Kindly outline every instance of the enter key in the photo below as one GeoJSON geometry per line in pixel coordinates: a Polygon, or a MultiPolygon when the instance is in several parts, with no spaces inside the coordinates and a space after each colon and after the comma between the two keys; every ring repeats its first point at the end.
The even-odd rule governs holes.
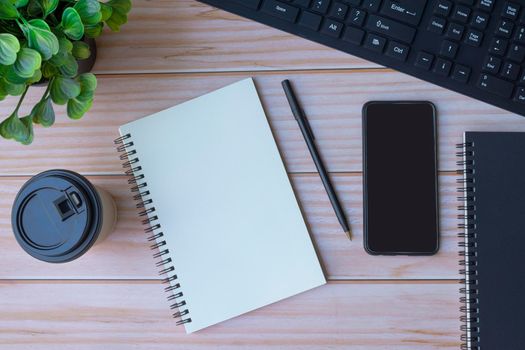
{"type": "Polygon", "coordinates": [[[375,15],[370,15],[367,22],[366,26],[368,30],[381,34],[385,35],[391,38],[404,42],[411,44],[417,31],[413,28],[398,22],[382,17],[375,15]]]}
{"type": "Polygon", "coordinates": [[[386,0],[383,5],[380,13],[386,16],[400,21],[414,26],[418,25],[420,21],[427,3],[427,0],[386,0]]]}

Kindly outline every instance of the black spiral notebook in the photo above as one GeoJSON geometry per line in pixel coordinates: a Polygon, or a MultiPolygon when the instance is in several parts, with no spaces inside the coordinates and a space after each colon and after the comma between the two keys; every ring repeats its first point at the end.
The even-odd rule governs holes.
{"type": "Polygon", "coordinates": [[[458,181],[463,184],[460,211],[461,227],[463,231],[460,252],[464,286],[461,290],[462,313],[463,349],[490,350],[494,349],[511,350],[521,350],[525,348],[525,133],[475,132],[467,132],[464,137],[464,143],[457,146],[462,150],[457,154],[461,159],[457,164],[463,167],[459,172],[462,176],[458,181]]]}

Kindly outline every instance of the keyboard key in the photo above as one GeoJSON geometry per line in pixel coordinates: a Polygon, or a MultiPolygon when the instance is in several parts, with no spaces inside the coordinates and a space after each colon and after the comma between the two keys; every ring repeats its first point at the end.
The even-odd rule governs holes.
{"type": "Polygon", "coordinates": [[[491,73],[496,74],[499,72],[501,65],[502,61],[498,58],[493,56],[488,56],[485,60],[482,69],[487,72],[491,73]]]}
{"type": "Polygon", "coordinates": [[[341,34],[343,28],[343,24],[339,22],[338,22],[328,19],[329,20],[325,20],[322,26],[321,32],[330,36],[337,38],[339,38],[341,34]]]}
{"type": "Polygon", "coordinates": [[[454,23],[451,23],[448,27],[446,34],[446,37],[453,40],[459,41],[462,39],[464,31],[464,26],[454,23]]]}
{"type": "Polygon", "coordinates": [[[365,0],[362,6],[362,7],[371,12],[376,12],[378,11],[381,4],[381,0],[365,0]]]}
{"type": "Polygon", "coordinates": [[[376,52],[382,53],[384,49],[384,47],[386,43],[386,39],[382,37],[378,36],[374,34],[368,34],[365,41],[364,47],[365,47],[372,50],[376,52]]]}
{"type": "Polygon", "coordinates": [[[477,7],[478,8],[485,11],[490,12],[492,11],[495,1],[496,0],[479,0],[477,7]]]}
{"type": "MultiPolygon", "coordinates": [[[[517,42],[523,44],[525,44],[525,27],[520,27],[516,32],[514,39],[517,42]]],[[[524,12],[525,14],[525,11],[524,12]]]]}
{"type": "Polygon", "coordinates": [[[317,31],[319,30],[321,24],[322,18],[321,16],[308,11],[304,11],[299,20],[299,25],[303,26],[312,30],[317,31]]]}
{"type": "Polygon", "coordinates": [[[438,17],[432,17],[427,28],[430,31],[436,33],[440,35],[442,34],[446,25],[446,20],[443,19],[438,17]]]}
{"type": "Polygon", "coordinates": [[[347,23],[352,24],[359,27],[363,26],[366,16],[366,12],[362,10],[357,9],[353,8],[351,12],[349,19],[348,18],[347,23]]]}
{"type": "Polygon", "coordinates": [[[488,24],[489,19],[489,15],[480,12],[476,12],[473,16],[471,23],[471,26],[476,29],[483,30],[485,30],[488,24]]]}
{"type": "Polygon", "coordinates": [[[452,8],[452,4],[450,1],[446,0],[438,0],[435,5],[434,8],[434,14],[446,17],[448,17],[450,13],[452,8]]]}
{"type": "Polygon", "coordinates": [[[524,61],[525,57],[525,47],[517,44],[512,44],[509,50],[507,57],[511,60],[520,63],[524,61]]]}
{"type": "Polygon", "coordinates": [[[467,83],[469,79],[470,75],[471,69],[465,66],[461,65],[456,65],[454,68],[452,75],[452,79],[461,83],[467,83]]]}
{"type": "Polygon", "coordinates": [[[380,13],[399,21],[415,26],[419,24],[425,8],[427,0],[387,0],[383,5],[381,9],[380,13]]]}
{"type": "Polygon", "coordinates": [[[511,37],[514,25],[511,21],[505,20],[501,20],[498,25],[496,29],[496,34],[506,38],[510,38],[511,37]]]}
{"type": "Polygon", "coordinates": [[[481,74],[477,87],[487,92],[498,95],[504,98],[510,98],[514,87],[515,86],[511,83],[502,79],[497,78],[488,74],[481,74]]]}
{"type": "Polygon", "coordinates": [[[448,76],[452,67],[452,63],[449,61],[439,58],[438,58],[434,67],[433,71],[439,75],[444,76],[448,76]]]}
{"type": "Polygon", "coordinates": [[[399,43],[392,41],[391,41],[388,46],[386,51],[386,55],[393,58],[397,59],[401,61],[406,61],[408,54],[409,51],[409,47],[399,43]]]}
{"type": "Polygon", "coordinates": [[[458,45],[457,44],[447,40],[446,40],[444,41],[443,41],[441,46],[440,53],[441,55],[452,59],[456,57],[458,49],[458,45]]]}
{"type": "Polygon", "coordinates": [[[525,87],[519,87],[515,96],[514,99],[516,102],[525,103],[525,87]]]}
{"type": "Polygon", "coordinates": [[[516,20],[518,16],[520,5],[510,2],[506,1],[503,7],[502,16],[508,18],[512,20],[516,20]]]}
{"type": "Polygon", "coordinates": [[[503,66],[502,70],[500,74],[501,76],[510,80],[517,80],[520,70],[520,66],[514,63],[509,62],[505,62],[503,66]]]}
{"type": "Polygon", "coordinates": [[[392,20],[375,15],[370,15],[367,22],[366,27],[368,30],[379,33],[398,40],[408,43],[412,42],[416,33],[416,30],[408,26],[392,20]]]}
{"type": "Polygon", "coordinates": [[[463,23],[467,23],[471,12],[470,8],[463,6],[456,6],[451,19],[459,21],[463,23]]]}
{"type": "Polygon", "coordinates": [[[294,0],[293,3],[295,5],[305,8],[309,8],[311,3],[311,0],[294,0]]]}
{"type": "Polygon", "coordinates": [[[415,66],[422,69],[426,70],[430,70],[434,57],[433,55],[425,52],[419,52],[417,57],[416,59],[415,66]]]}
{"type": "Polygon", "coordinates": [[[330,4],[330,0],[314,0],[313,4],[311,9],[316,12],[323,14],[326,14],[328,10],[330,4]]]}
{"type": "Polygon", "coordinates": [[[345,19],[348,12],[348,6],[343,4],[336,3],[331,8],[329,16],[342,21],[345,19]]]}
{"type": "Polygon", "coordinates": [[[352,6],[356,7],[361,5],[361,0],[342,0],[344,3],[350,6],[352,6]]]}
{"type": "Polygon", "coordinates": [[[508,41],[504,39],[498,38],[493,38],[493,39],[490,46],[489,47],[489,51],[490,53],[502,56],[505,54],[508,45],[508,41]]]}
{"type": "Polygon", "coordinates": [[[479,47],[481,45],[483,37],[483,33],[480,32],[472,29],[471,29],[467,32],[465,40],[466,45],[467,44],[475,47],[479,47]]]}
{"type": "Polygon", "coordinates": [[[347,27],[347,28],[343,36],[343,40],[357,45],[361,45],[365,33],[363,30],[351,27],[347,27]]]}
{"type": "Polygon", "coordinates": [[[299,13],[299,9],[295,7],[273,0],[265,0],[262,6],[262,11],[275,17],[294,23],[299,13]]]}
{"type": "Polygon", "coordinates": [[[261,0],[232,0],[235,2],[242,5],[255,10],[258,10],[261,0]]]}
{"type": "Polygon", "coordinates": [[[525,70],[524,70],[519,81],[520,84],[525,85],[525,70]]]}

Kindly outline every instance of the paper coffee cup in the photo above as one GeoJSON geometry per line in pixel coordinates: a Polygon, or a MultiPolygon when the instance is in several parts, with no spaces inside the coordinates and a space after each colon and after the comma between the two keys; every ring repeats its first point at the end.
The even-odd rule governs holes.
{"type": "Polygon", "coordinates": [[[12,226],[14,234],[19,244],[28,254],[42,261],[53,263],[63,263],[77,259],[85,253],[95,244],[102,242],[114,229],[117,217],[117,210],[114,200],[108,192],[91,184],[86,178],[76,173],[65,170],[51,170],[39,174],[30,179],[21,189],[15,199],[12,211],[12,226]]]}

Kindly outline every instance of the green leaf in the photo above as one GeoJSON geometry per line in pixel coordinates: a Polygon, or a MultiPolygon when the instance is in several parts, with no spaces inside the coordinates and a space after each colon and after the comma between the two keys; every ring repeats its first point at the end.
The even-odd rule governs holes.
{"type": "Polygon", "coordinates": [[[78,13],[75,9],[70,7],[65,10],[62,15],[61,25],[62,25],[64,33],[70,38],[74,40],[79,40],[83,37],[84,33],[84,26],[78,13]]]}
{"type": "Polygon", "coordinates": [[[131,0],[109,0],[106,4],[112,8],[112,13],[110,17],[106,20],[106,24],[109,26],[112,31],[116,32],[120,32],[120,26],[128,22],[128,14],[131,10],[132,7],[131,0]]]}
{"type": "Polygon", "coordinates": [[[41,0],[41,4],[44,14],[44,18],[55,11],[59,3],[59,0],[41,0]]]}
{"type": "Polygon", "coordinates": [[[59,49],[57,53],[53,56],[50,58],[49,62],[53,64],[54,66],[59,67],[65,64],[68,58],[68,54],[71,53],[71,52],[73,48],[73,44],[65,37],[61,37],[57,40],[59,40],[59,49]]]}
{"type": "Polygon", "coordinates": [[[33,76],[26,81],[26,84],[31,85],[40,82],[42,78],[42,72],[39,68],[38,70],[36,70],[33,76]]]}
{"type": "Polygon", "coordinates": [[[15,19],[17,19],[20,15],[15,5],[9,0],[0,0],[0,19],[10,20],[15,19]]]}
{"type": "Polygon", "coordinates": [[[28,79],[27,77],[22,77],[15,71],[14,64],[10,66],[6,67],[6,69],[3,76],[4,80],[10,83],[15,84],[25,84],[28,79]]]}
{"type": "Polygon", "coordinates": [[[0,79],[0,101],[4,100],[8,93],[6,89],[4,84],[3,79],[0,79]]]}
{"type": "Polygon", "coordinates": [[[0,125],[0,135],[7,139],[13,139],[20,142],[27,139],[29,131],[25,125],[18,117],[16,113],[13,113],[12,115],[3,121],[0,125]]]}
{"type": "Polygon", "coordinates": [[[0,36],[0,65],[11,65],[16,61],[17,55],[20,49],[20,44],[18,40],[14,35],[6,33],[2,33],[0,36]]]}
{"type": "Polygon", "coordinates": [[[101,7],[101,11],[102,17],[101,21],[105,22],[106,21],[109,19],[113,11],[113,8],[110,6],[104,3],[100,3],[101,7]]]}
{"type": "Polygon", "coordinates": [[[35,71],[40,69],[41,65],[42,59],[39,53],[33,49],[27,48],[22,48],[18,53],[16,62],[14,64],[14,71],[19,77],[28,79],[32,77],[35,73],[35,71]]]}
{"type": "Polygon", "coordinates": [[[28,41],[28,46],[36,50],[41,54],[43,59],[47,60],[57,53],[59,49],[59,43],[57,38],[51,31],[49,27],[45,21],[40,19],[33,19],[26,24],[22,27],[25,35],[28,41]]]}
{"type": "Polygon", "coordinates": [[[29,0],[29,2],[26,9],[27,12],[30,17],[39,17],[43,12],[42,6],[39,1],[40,0],[29,0]]]}
{"type": "Polygon", "coordinates": [[[22,94],[25,91],[26,85],[25,83],[14,83],[4,79],[3,84],[4,82],[4,87],[8,94],[12,96],[18,96],[22,94]]]}
{"type": "Polygon", "coordinates": [[[73,55],[68,53],[64,62],[58,69],[61,74],[66,77],[72,78],[76,76],[78,73],[78,63],[73,55]]]}
{"type": "Polygon", "coordinates": [[[51,83],[50,90],[50,94],[52,99],[54,103],[61,105],[66,104],[68,100],[75,98],[79,95],[81,91],[80,87],[80,83],[71,78],[59,77],[55,77],[51,83]]]}
{"type": "Polygon", "coordinates": [[[90,38],[97,38],[102,34],[103,24],[104,23],[99,23],[97,24],[92,26],[86,25],[85,28],[85,35],[90,38]]]}
{"type": "Polygon", "coordinates": [[[22,122],[26,129],[26,133],[24,137],[18,139],[16,140],[24,145],[29,145],[33,142],[34,138],[33,125],[32,117],[29,115],[20,119],[21,123],[22,122]]]}
{"type": "Polygon", "coordinates": [[[90,48],[88,44],[82,41],[75,41],[73,44],[73,48],[72,53],[75,58],[79,60],[83,60],[89,58],[91,54],[90,48]]]}
{"type": "Polygon", "coordinates": [[[91,73],[84,73],[80,75],[79,75],[77,79],[77,80],[80,84],[82,92],[88,91],[89,92],[93,92],[96,90],[97,86],[97,80],[95,75],[91,73]]]}
{"type": "Polygon", "coordinates": [[[49,127],[53,125],[55,121],[55,114],[52,103],[49,97],[43,100],[42,100],[35,105],[32,110],[30,115],[32,116],[33,122],[41,125],[44,127],[49,127]]]}
{"type": "Polygon", "coordinates": [[[26,6],[28,4],[29,0],[12,0],[12,1],[16,8],[20,8],[26,6]]]}
{"type": "Polygon", "coordinates": [[[68,101],[67,106],[67,113],[68,117],[72,119],[77,120],[83,117],[86,112],[92,107],[93,101],[92,99],[86,101],[78,99],[72,99],[68,101]]]}
{"type": "Polygon", "coordinates": [[[101,9],[100,3],[96,0],[80,0],[75,4],[74,8],[80,16],[82,21],[85,25],[95,25],[100,22],[102,18],[101,9]]]}
{"type": "Polygon", "coordinates": [[[48,62],[44,62],[44,63],[42,66],[42,74],[45,78],[49,79],[54,76],[58,74],[58,68],[52,64],[48,62]]]}
{"type": "Polygon", "coordinates": [[[69,100],[67,106],[67,112],[68,116],[72,119],[80,119],[92,106],[93,102],[94,92],[97,86],[97,80],[94,74],[90,73],[84,73],[77,77],[77,81],[79,82],[81,90],[80,94],[75,98],[69,100]]]}

